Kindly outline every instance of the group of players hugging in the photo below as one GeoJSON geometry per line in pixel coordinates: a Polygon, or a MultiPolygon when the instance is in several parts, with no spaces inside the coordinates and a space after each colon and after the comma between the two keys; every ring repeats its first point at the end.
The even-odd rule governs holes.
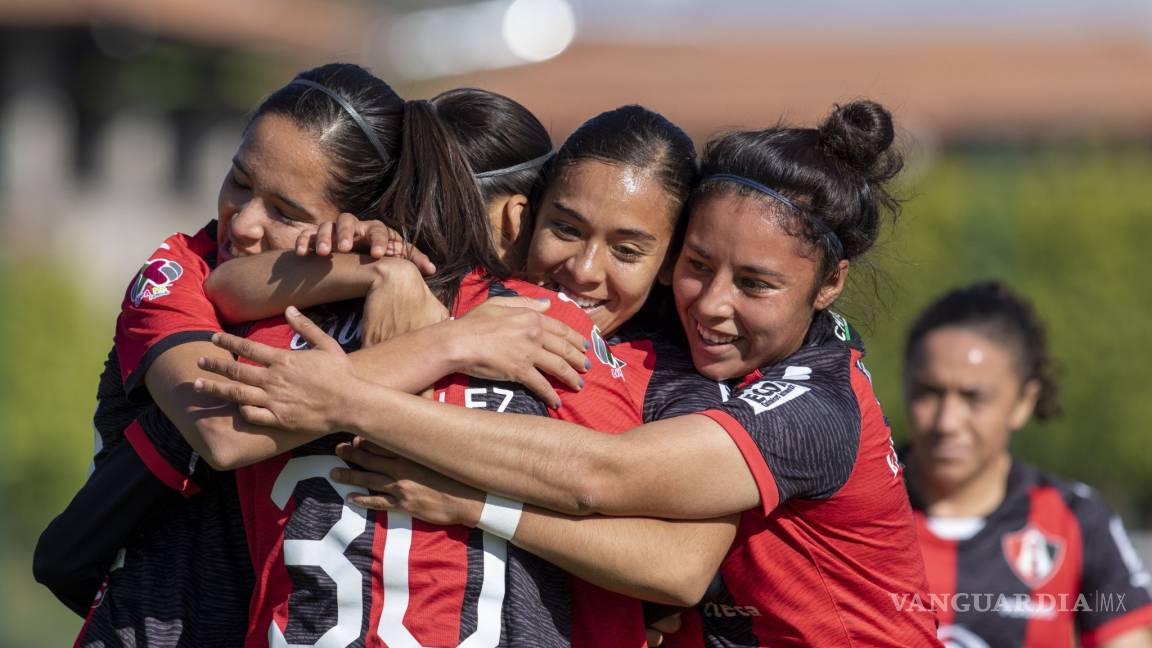
{"type": "Polygon", "coordinates": [[[889,110],[867,99],[834,106],[821,125],[732,131],[710,139],[699,156],[689,136],[660,114],[633,104],[595,115],[557,148],[531,112],[507,97],[469,87],[410,102],[358,65],[329,64],[299,74],[254,110],[220,191],[217,218],[190,235],[176,233],[151,254],[126,291],[98,394],[96,454],[89,480],[42,535],[33,564],[37,578],[85,621],[76,646],[469,646],[818,646],[1152,646],[1150,580],[1115,513],[1089,487],[1045,474],[1011,457],[1007,446],[1015,430],[1058,411],[1044,330],[1028,302],[997,281],[974,284],[946,293],[920,315],[907,338],[905,379],[910,445],[898,452],[871,383],[859,332],[833,308],[849,277],[900,207],[887,186],[902,166],[889,110]]]}

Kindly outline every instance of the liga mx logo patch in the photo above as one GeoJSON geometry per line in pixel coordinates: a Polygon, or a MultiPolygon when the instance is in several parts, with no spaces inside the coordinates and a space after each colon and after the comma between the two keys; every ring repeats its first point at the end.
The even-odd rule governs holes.
{"type": "Polygon", "coordinates": [[[1002,536],[1002,546],[1006,561],[1020,580],[1034,590],[1044,585],[1060,568],[1065,552],[1065,542],[1058,537],[1050,536],[1033,526],[1028,526],[1019,531],[1002,536]]]}
{"type": "Polygon", "coordinates": [[[150,260],[143,265],[131,290],[130,297],[134,306],[138,306],[145,300],[151,301],[169,294],[171,286],[183,273],[182,267],[174,261],[160,258],[150,260]]]}

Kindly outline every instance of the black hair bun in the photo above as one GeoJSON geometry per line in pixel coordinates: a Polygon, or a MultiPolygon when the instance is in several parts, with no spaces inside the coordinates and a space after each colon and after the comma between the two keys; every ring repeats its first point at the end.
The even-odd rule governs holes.
{"type": "Polygon", "coordinates": [[[882,159],[894,141],[895,134],[891,114],[881,104],[866,100],[858,100],[844,105],[837,105],[819,129],[822,144],[831,155],[844,161],[868,175],[870,179],[889,176],[888,162],[882,159]]]}

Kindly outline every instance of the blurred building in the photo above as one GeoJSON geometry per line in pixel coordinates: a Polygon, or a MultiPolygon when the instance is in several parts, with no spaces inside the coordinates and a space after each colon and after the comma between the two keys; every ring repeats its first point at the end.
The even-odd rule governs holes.
{"type": "Polygon", "coordinates": [[[393,80],[407,96],[425,96],[455,85],[477,85],[510,95],[537,112],[558,141],[589,115],[626,103],[641,103],[664,113],[699,139],[725,127],[767,125],[780,118],[807,123],[824,116],[832,103],[866,95],[887,103],[921,149],[975,142],[1150,138],[1152,125],[1152,28],[1105,32],[1089,30],[1007,37],[962,30],[943,35],[912,29],[886,33],[774,21],[740,0],[716,4],[643,0],[633,7],[592,0],[489,0],[481,2],[331,2],[319,0],[0,0],[0,226],[13,248],[30,252],[46,245],[86,261],[92,282],[116,286],[153,244],[176,228],[190,229],[212,217],[217,184],[226,170],[245,112],[299,69],[335,59],[362,63],[393,80]],[[695,5],[697,13],[731,5],[727,23],[694,25],[669,19],[677,5],[695,5]]]}

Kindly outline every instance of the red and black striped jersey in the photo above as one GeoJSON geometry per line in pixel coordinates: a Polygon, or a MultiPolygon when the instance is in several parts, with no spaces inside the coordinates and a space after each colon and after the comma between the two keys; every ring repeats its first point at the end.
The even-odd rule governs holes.
{"type": "Polygon", "coordinates": [[[1017,461],[1009,472],[1004,500],[995,511],[952,540],[937,535],[920,505],[916,505],[917,530],[928,571],[930,597],[908,603],[934,609],[941,620],[940,637],[949,645],[967,648],[1014,646],[1053,648],[1100,645],[1132,629],[1152,627],[1152,599],[1148,588],[1152,578],[1142,564],[1118,517],[1096,492],[1084,484],[1060,479],[1017,461]]]}
{"type": "MultiPolygon", "coordinates": [[[[344,465],[331,451],[344,437],[335,435],[237,472],[257,577],[247,646],[314,644],[385,646],[644,646],[645,639],[640,602],[581,582],[560,569],[494,536],[461,526],[443,527],[425,523],[406,514],[364,511],[343,503],[350,489],[327,478],[331,468],[344,465]]],[[[715,384],[686,371],[669,356],[658,362],[653,356],[657,343],[638,340],[610,346],[580,309],[558,294],[518,280],[492,282],[475,272],[463,281],[454,314],[462,315],[491,296],[512,295],[552,298],[549,314],[592,339],[584,388],[576,393],[558,385],[563,406],[552,411],[520,385],[451,375],[436,386],[436,398],[447,404],[505,412],[554,416],[607,432],[622,432],[643,423],[646,413],[671,411],[675,406],[662,401],[686,392],[719,391],[715,384]]],[[[359,344],[359,309],[346,309],[322,323],[348,349],[359,344]]],[[[259,323],[249,337],[282,347],[301,346],[283,323],[259,323]]]]}
{"type": "Polygon", "coordinates": [[[212,334],[223,330],[216,311],[204,291],[204,282],[215,263],[217,251],[215,220],[192,236],[178,233],[166,239],[148,259],[126,290],[117,322],[113,349],[102,377],[95,423],[104,446],[113,445],[121,436],[128,440],[152,472],[167,485],[188,497],[200,488],[193,476],[206,468],[178,431],[161,415],[154,426],[142,426],[134,414],[152,403],[143,380],[152,362],[165,351],[186,342],[210,340],[212,334]]]}
{"type": "Polygon", "coordinates": [[[101,520],[101,528],[91,530],[91,543],[106,544],[103,538],[131,528],[125,538],[109,537],[107,541],[124,543],[93,603],[76,646],[134,645],[165,646],[238,645],[247,625],[246,603],[252,590],[253,577],[232,476],[210,471],[148,395],[142,380],[149,366],[163,351],[189,341],[206,340],[221,327],[202,285],[216,258],[215,220],[193,236],[173,234],[153,253],[127,288],[117,326],[114,345],[101,377],[94,421],[99,445],[92,475],[74,501],[86,503],[86,511],[66,511],[58,520],[67,526],[67,515],[85,517],[70,527],[86,529],[93,517],[101,520]],[[155,478],[187,499],[158,499],[143,511],[137,493],[124,493],[117,483],[136,484],[139,491],[151,486],[137,474],[105,475],[110,470],[140,471],[141,462],[112,459],[124,452],[135,453],[155,478]],[[109,492],[88,492],[103,487],[109,492]]]}
{"type": "Polygon", "coordinates": [[[937,646],[935,618],[929,610],[899,612],[894,601],[899,597],[926,592],[925,570],[917,545],[912,514],[888,427],[862,362],[863,348],[856,334],[840,316],[826,311],[816,317],[803,347],[789,357],[746,378],[725,404],[704,413],[726,429],[744,456],[760,490],[763,507],[742,513],[736,538],[709,593],[686,619],[683,629],[668,638],[668,646],[937,646]]]}

